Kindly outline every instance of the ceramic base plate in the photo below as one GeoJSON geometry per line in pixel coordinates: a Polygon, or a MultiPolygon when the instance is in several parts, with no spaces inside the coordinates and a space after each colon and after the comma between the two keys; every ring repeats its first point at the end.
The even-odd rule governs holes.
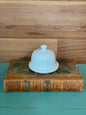
{"type": "Polygon", "coordinates": [[[32,66],[30,61],[29,66],[29,67],[32,71],[43,74],[50,73],[54,72],[55,71],[59,68],[59,63],[57,61],[56,64],[55,66],[48,69],[43,68],[45,69],[38,69],[32,66]]]}

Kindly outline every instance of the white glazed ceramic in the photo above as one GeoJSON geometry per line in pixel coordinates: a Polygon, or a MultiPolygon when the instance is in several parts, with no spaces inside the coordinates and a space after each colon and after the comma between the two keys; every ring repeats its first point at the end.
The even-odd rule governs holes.
{"type": "Polygon", "coordinates": [[[51,73],[57,70],[59,66],[59,64],[56,60],[56,59],[55,55],[53,51],[49,49],[47,49],[47,45],[41,45],[41,48],[39,49],[35,49],[37,50],[33,51],[31,58],[31,61],[29,63],[29,68],[33,71],[37,72],[38,73],[45,73],[43,74],[47,73],[51,73]]]}

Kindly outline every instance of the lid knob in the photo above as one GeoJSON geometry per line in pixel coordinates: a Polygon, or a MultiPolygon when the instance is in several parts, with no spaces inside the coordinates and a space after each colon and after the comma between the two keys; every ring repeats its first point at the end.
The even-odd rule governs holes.
{"type": "Polygon", "coordinates": [[[41,44],[41,49],[46,49],[47,47],[47,45],[43,44],[42,46],[41,44]]]}

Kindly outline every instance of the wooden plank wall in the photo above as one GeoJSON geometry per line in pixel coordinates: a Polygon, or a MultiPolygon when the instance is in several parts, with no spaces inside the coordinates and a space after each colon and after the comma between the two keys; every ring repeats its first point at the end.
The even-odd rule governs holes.
{"type": "Polygon", "coordinates": [[[74,59],[78,63],[86,63],[86,3],[85,1],[81,2],[77,1],[73,2],[63,1],[33,1],[25,0],[27,1],[21,0],[23,1],[9,0],[0,0],[0,61],[9,61],[14,58],[18,58],[26,56],[30,57],[32,52],[35,48],[39,48],[41,44],[47,44],[49,48],[53,50],[55,53],[57,58],[70,58],[74,59]]]}
{"type": "Polygon", "coordinates": [[[19,1],[15,2],[9,1],[11,2],[4,2],[4,1],[0,3],[0,37],[36,37],[34,38],[43,37],[48,37],[67,38],[85,38],[86,36],[86,2],[61,2],[53,1],[55,2],[39,1],[25,1],[27,2],[22,1],[18,2],[19,1]]]}

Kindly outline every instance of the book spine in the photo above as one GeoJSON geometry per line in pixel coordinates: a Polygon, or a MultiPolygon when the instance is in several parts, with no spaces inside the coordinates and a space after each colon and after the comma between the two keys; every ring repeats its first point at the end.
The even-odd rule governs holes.
{"type": "Polygon", "coordinates": [[[11,81],[7,80],[4,80],[4,90],[5,92],[10,91],[83,91],[84,85],[84,80],[82,79],[80,80],[73,80],[75,81],[71,80],[73,81],[69,80],[9,80],[11,81]]]}

